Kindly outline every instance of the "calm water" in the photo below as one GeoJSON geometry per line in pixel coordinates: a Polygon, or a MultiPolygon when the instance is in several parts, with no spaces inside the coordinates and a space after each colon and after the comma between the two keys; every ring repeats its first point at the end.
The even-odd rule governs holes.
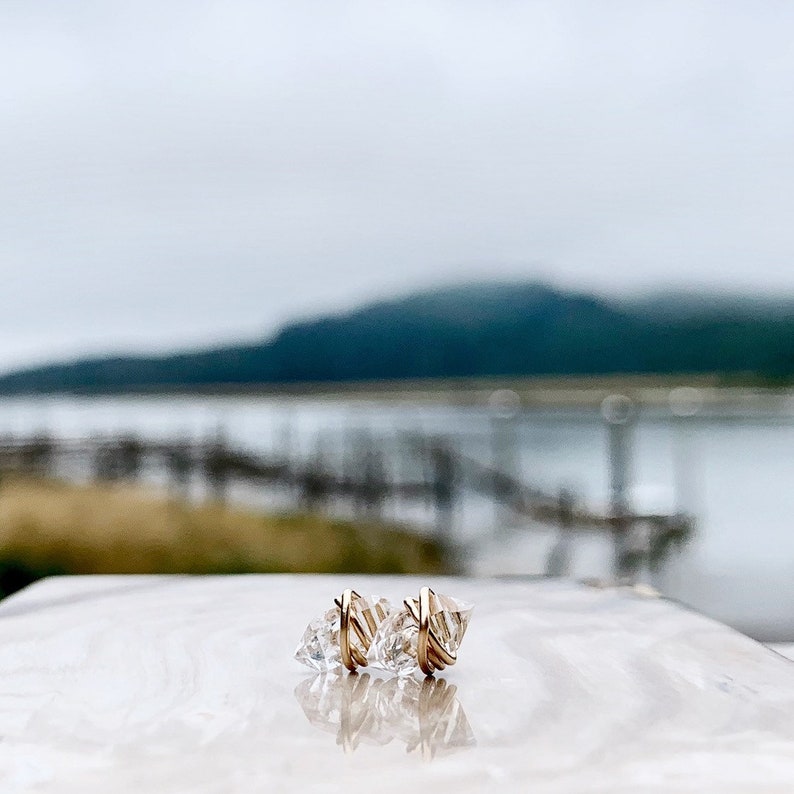
{"type": "MultiPolygon", "coordinates": [[[[790,400],[762,413],[743,409],[676,421],[662,411],[642,413],[634,432],[633,500],[636,508],[655,512],[685,509],[697,516],[696,536],[686,549],[671,559],[653,583],[668,594],[764,639],[794,640],[794,414],[790,400]]],[[[262,451],[288,450],[295,459],[311,453],[319,442],[329,450],[352,428],[387,438],[411,431],[450,436],[461,450],[490,464],[494,460],[493,419],[486,410],[476,408],[253,398],[170,397],[166,398],[55,398],[0,401],[0,433],[27,434],[43,431],[65,438],[132,432],[145,438],[209,438],[221,428],[231,443],[262,451]]],[[[579,499],[594,507],[606,504],[608,492],[606,431],[598,412],[537,410],[520,413],[509,425],[514,466],[526,482],[555,492],[563,485],[574,489],[579,499]]],[[[556,533],[498,511],[485,501],[468,494],[457,513],[456,533],[470,551],[469,568],[474,573],[500,574],[541,573],[556,533]]],[[[576,538],[571,575],[609,577],[612,552],[608,537],[586,533],[576,538]]],[[[409,516],[401,505],[391,505],[391,516],[428,524],[431,517],[420,510],[409,516]]],[[[249,493],[241,496],[273,506],[283,506],[283,494],[249,493]]]]}

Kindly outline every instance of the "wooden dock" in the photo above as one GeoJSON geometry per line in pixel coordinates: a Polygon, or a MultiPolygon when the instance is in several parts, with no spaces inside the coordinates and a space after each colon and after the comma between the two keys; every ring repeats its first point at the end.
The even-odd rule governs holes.
{"type": "Polygon", "coordinates": [[[533,581],[295,576],[216,577],[93,577],[48,579],[0,604],[0,791],[16,794],[139,794],[256,794],[260,792],[531,792],[535,794],[657,793],[698,792],[743,794],[789,792],[794,784],[794,662],[725,627],[657,597],[632,588],[595,589],[562,580],[533,581]],[[458,662],[439,683],[399,682],[367,674],[316,679],[292,659],[292,652],[308,620],[328,607],[345,586],[398,599],[417,592],[422,583],[477,604],[458,662]]]}
{"type": "Polygon", "coordinates": [[[611,454],[611,503],[597,509],[581,504],[569,489],[547,490],[525,481],[515,465],[511,426],[494,423],[494,463],[484,463],[458,450],[450,437],[408,434],[378,436],[354,431],[337,437],[320,434],[311,450],[301,456],[288,450],[254,451],[230,444],[222,434],[199,442],[142,438],[127,434],[103,438],[58,439],[45,436],[0,439],[0,479],[9,474],[74,477],[74,471],[99,482],[136,481],[148,473],[176,493],[185,494],[193,482],[205,496],[223,502],[236,484],[288,493],[297,508],[323,512],[343,508],[346,515],[382,518],[386,504],[399,504],[413,514],[426,513],[431,521],[430,532],[456,556],[454,523],[466,494],[475,494],[507,512],[525,526],[557,527],[561,541],[550,556],[546,573],[567,574],[565,537],[576,531],[609,533],[615,546],[614,574],[618,579],[631,580],[642,566],[654,567],[664,560],[670,549],[687,541],[694,531],[694,518],[684,513],[656,514],[632,509],[626,496],[630,463],[630,425],[619,421],[608,426],[611,454]]]}

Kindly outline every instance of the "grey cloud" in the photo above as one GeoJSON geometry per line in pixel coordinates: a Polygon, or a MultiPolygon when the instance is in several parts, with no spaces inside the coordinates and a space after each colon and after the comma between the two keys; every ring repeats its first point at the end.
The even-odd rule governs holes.
{"type": "Polygon", "coordinates": [[[241,334],[264,333],[287,318],[437,281],[494,274],[540,276],[603,290],[626,290],[680,281],[765,290],[794,289],[792,206],[794,202],[791,83],[794,55],[789,43],[794,8],[777,2],[403,2],[94,2],[4,3],[0,9],[0,269],[3,277],[3,311],[0,315],[0,365],[91,349],[159,346],[241,334]]]}

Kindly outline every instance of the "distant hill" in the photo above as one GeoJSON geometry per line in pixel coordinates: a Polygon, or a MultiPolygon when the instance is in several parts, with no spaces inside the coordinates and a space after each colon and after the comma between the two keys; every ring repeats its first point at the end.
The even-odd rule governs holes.
{"type": "Polygon", "coordinates": [[[366,305],[353,311],[290,324],[269,339],[202,351],[158,356],[103,357],[37,367],[0,376],[0,393],[79,391],[118,391],[144,389],[464,377],[638,373],[655,374],[713,373],[752,375],[761,378],[785,379],[794,376],[794,301],[717,298],[701,293],[679,293],[618,302],[535,283],[491,283],[439,289],[366,305]]]}

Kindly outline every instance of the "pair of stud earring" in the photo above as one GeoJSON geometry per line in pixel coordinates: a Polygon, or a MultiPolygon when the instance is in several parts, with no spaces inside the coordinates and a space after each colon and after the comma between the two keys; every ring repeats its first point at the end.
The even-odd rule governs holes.
{"type": "Polygon", "coordinates": [[[348,588],[334,602],[335,606],[309,624],[295,653],[295,658],[318,672],[329,672],[345,668],[353,673],[360,667],[374,667],[399,676],[411,675],[418,670],[429,676],[456,663],[458,650],[469,623],[473,606],[452,597],[438,594],[428,587],[422,587],[418,598],[405,598],[402,608],[394,609],[387,599],[376,596],[365,597],[348,588]]]}

